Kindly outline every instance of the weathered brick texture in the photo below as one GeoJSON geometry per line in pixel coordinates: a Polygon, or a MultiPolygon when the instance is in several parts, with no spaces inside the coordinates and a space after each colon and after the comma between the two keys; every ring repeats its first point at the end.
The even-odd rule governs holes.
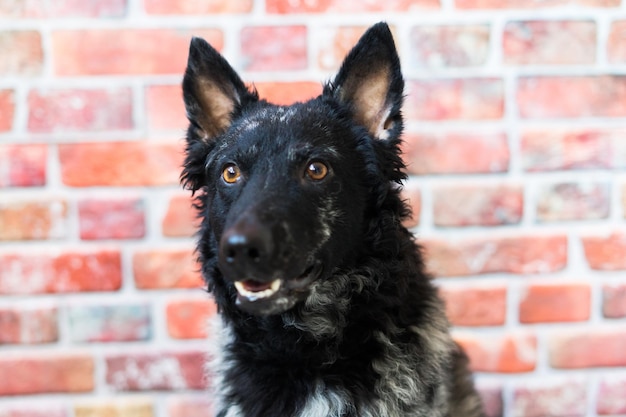
{"type": "Polygon", "coordinates": [[[13,90],[0,89],[0,132],[6,132],[11,130],[13,126],[15,107],[14,97],[15,95],[13,90]]]}
{"type": "Polygon", "coordinates": [[[523,213],[523,190],[520,186],[512,185],[497,185],[495,186],[443,186],[434,190],[433,210],[434,214],[434,224],[438,226],[467,226],[476,225],[489,226],[520,223],[523,213]]]}
{"type": "Polygon", "coordinates": [[[451,323],[457,326],[499,326],[504,324],[506,320],[506,307],[507,287],[491,285],[488,287],[477,287],[475,288],[463,286],[458,287],[446,286],[442,288],[441,294],[446,304],[446,311],[451,323]]]}
{"type": "Polygon", "coordinates": [[[31,76],[41,75],[43,64],[43,53],[41,35],[39,31],[20,30],[22,31],[0,31],[0,50],[3,58],[0,64],[0,75],[31,76]]]}
{"type": "Polygon", "coordinates": [[[57,133],[115,130],[127,130],[133,128],[131,90],[127,88],[115,88],[113,89],[86,89],[82,90],[70,89],[56,89],[32,90],[28,97],[29,112],[28,125],[29,131],[36,133],[57,133]]]}
{"type": "Polygon", "coordinates": [[[214,304],[209,302],[204,298],[202,299],[189,299],[173,301],[168,304],[166,308],[167,324],[168,334],[175,339],[201,339],[206,338],[209,318],[215,314],[216,308],[214,304]]]}
{"type": "Polygon", "coordinates": [[[504,114],[504,93],[502,80],[494,78],[458,78],[454,79],[433,79],[409,81],[408,86],[408,95],[406,101],[405,113],[410,119],[435,121],[450,120],[489,120],[500,119],[504,114]]]}
{"type": "Polygon", "coordinates": [[[504,31],[503,43],[504,63],[508,65],[562,65],[593,64],[596,57],[596,26],[594,22],[588,21],[515,21],[506,23],[504,31]]]}
{"type": "Polygon", "coordinates": [[[65,185],[76,187],[103,186],[145,186],[172,185],[177,183],[183,159],[182,143],[156,143],[145,141],[139,142],[95,143],[65,144],[60,146],[59,157],[61,165],[61,178],[65,185]]]}
{"type": "Polygon", "coordinates": [[[106,199],[95,199],[83,200],[78,203],[78,210],[80,234],[81,239],[87,240],[108,239],[124,239],[141,238],[145,236],[145,204],[143,200],[139,199],[117,199],[110,198],[106,199]]]}
{"type": "Polygon", "coordinates": [[[626,0],[23,0],[0,0],[0,417],[204,417],[212,415],[212,397],[204,391],[211,378],[203,369],[216,308],[206,291],[194,247],[199,223],[190,193],[180,187],[187,124],[181,86],[191,36],[201,36],[226,55],[248,87],[280,106],[318,96],[362,33],[375,21],[388,21],[398,47],[406,81],[402,148],[408,179],[401,193],[414,216],[403,221],[423,247],[425,262],[440,291],[456,339],[467,348],[488,417],[626,416],[626,174],[626,0]]]}
{"type": "MultiPolygon", "coordinates": [[[[43,186],[46,182],[47,162],[48,148],[44,145],[34,144],[36,145],[0,145],[0,166],[4,167],[0,173],[0,188],[5,187],[14,187],[43,186]]],[[[0,120],[2,117],[0,110],[0,120]]]]}
{"type": "Polygon", "coordinates": [[[466,351],[470,359],[471,366],[474,371],[483,372],[518,373],[530,372],[535,369],[537,360],[537,341],[535,336],[531,334],[521,333],[517,334],[487,335],[481,337],[473,336],[459,336],[455,339],[466,351]]]}
{"type": "Polygon", "coordinates": [[[151,400],[143,399],[124,399],[113,403],[100,401],[96,402],[88,402],[82,401],[74,406],[73,411],[75,417],[154,417],[154,405],[151,400]]]}
{"type": "Polygon", "coordinates": [[[580,321],[584,321],[589,319],[591,312],[591,289],[589,285],[583,284],[565,284],[561,285],[555,284],[546,285],[542,284],[536,284],[525,287],[520,305],[519,318],[521,323],[561,322],[580,321]]]}
{"type": "Polygon", "coordinates": [[[26,251],[0,252],[0,294],[31,294],[106,291],[116,291],[120,289],[122,277],[120,251],[103,249],[102,250],[89,252],[83,250],[79,251],[58,252],[26,251]]]}
{"type": "Polygon", "coordinates": [[[451,241],[447,240],[425,240],[427,264],[432,272],[439,276],[468,275],[477,274],[500,273],[528,274],[553,272],[560,270],[567,264],[567,244],[565,236],[521,236],[517,237],[498,238],[494,237],[490,239],[476,238],[451,241]]]}
{"type": "Polygon", "coordinates": [[[43,308],[28,308],[0,309],[0,344],[35,344],[56,342],[58,339],[58,309],[54,307],[43,308]]]}
{"type": "Polygon", "coordinates": [[[132,259],[133,265],[133,273],[136,287],[143,289],[189,288],[199,288],[202,284],[199,272],[199,266],[194,261],[194,256],[191,249],[184,249],[168,250],[161,248],[156,248],[148,251],[139,251],[134,254],[132,259]]]}
{"type": "Polygon", "coordinates": [[[182,390],[187,389],[201,389],[205,387],[204,372],[202,366],[197,366],[203,363],[205,356],[204,352],[194,351],[183,351],[179,352],[147,353],[112,355],[106,357],[106,382],[110,389],[118,391],[182,390]]]}
{"type": "Polygon", "coordinates": [[[415,132],[410,132],[405,135],[405,141],[403,145],[403,152],[408,173],[422,175],[432,174],[459,174],[492,173],[506,172],[509,168],[510,152],[506,136],[499,133],[490,133],[478,134],[469,132],[465,133],[450,133],[444,132],[431,134],[415,132]]]}
{"type": "Polygon", "coordinates": [[[193,36],[203,37],[221,50],[223,41],[220,30],[203,29],[131,29],[127,30],[70,30],[56,31],[52,34],[53,53],[60,58],[55,61],[55,73],[60,76],[83,75],[123,74],[179,74],[183,72],[186,64],[189,38],[193,36]]]}
{"type": "Polygon", "coordinates": [[[0,374],[5,376],[0,381],[0,395],[9,395],[38,394],[51,393],[77,393],[93,391],[95,385],[94,376],[95,365],[92,357],[86,354],[78,353],[50,354],[44,355],[31,353],[27,355],[19,354],[3,355],[0,359],[0,374]]]}
{"type": "Polygon", "coordinates": [[[517,417],[567,416],[586,416],[587,400],[588,396],[585,384],[580,381],[564,380],[550,381],[534,380],[524,385],[519,384],[514,390],[511,411],[511,415],[517,417]]]}

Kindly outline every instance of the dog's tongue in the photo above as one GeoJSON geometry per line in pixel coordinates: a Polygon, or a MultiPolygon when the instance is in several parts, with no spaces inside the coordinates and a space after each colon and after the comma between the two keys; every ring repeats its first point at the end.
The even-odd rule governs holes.
{"type": "Polygon", "coordinates": [[[258,292],[270,289],[272,285],[272,282],[263,282],[252,280],[245,280],[241,282],[243,286],[244,289],[251,292],[258,292]]]}

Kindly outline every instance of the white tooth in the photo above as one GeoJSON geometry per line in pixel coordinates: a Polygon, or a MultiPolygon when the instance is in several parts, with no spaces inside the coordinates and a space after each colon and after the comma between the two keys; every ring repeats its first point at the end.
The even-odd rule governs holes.
{"type": "Polygon", "coordinates": [[[270,288],[262,291],[250,291],[245,288],[243,283],[237,280],[234,284],[238,292],[241,296],[245,297],[250,301],[255,301],[259,299],[267,298],[273,295],[280,289],[282,282],[279,278],[271,282],[270,288]]]}

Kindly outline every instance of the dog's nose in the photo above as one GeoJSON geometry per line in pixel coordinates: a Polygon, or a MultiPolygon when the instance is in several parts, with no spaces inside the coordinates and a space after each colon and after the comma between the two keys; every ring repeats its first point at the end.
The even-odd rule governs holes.
{"type": "Polygon", "coordinates": [[[264,279],[263,274],[267,270],[272,257],[274,246],[272,232],[255,221],[245,220],[237,223],[225,231],[220,241],[220,247],[219,252],[222,268],[226,269],[233,279],[264,279]]]}

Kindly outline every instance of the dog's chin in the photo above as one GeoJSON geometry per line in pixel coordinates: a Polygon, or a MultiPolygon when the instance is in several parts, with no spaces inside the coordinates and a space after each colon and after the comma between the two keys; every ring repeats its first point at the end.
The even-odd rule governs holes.
{"type": "Polygon", "coordinates": [[[240,309],[253,315],[264,316],[281,314],[289,310],[307,297],[311,285],[320,277],[322,269],[321,263],[316,263],[307,268],[301,275],[295,278],[287,279],[278,278],[270,282],[262,282],[251,279],[235,280],[234,285],[237,291],[236,306],[240,309]]]}

